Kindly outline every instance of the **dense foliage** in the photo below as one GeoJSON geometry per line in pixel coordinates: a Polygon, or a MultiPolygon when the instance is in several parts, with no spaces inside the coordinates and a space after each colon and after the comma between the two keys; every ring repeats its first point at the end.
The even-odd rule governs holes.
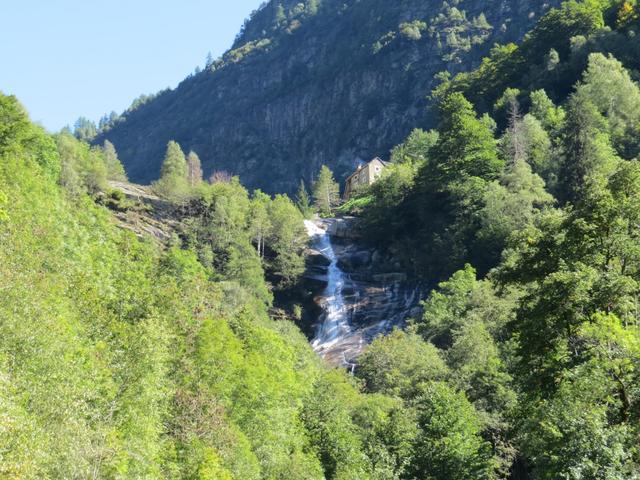
{"type": "Polygon", "coordinates": [[[116,227],[108,210],[94,202],[104,195],[104,154],[67,135],[52,137],[31,123],[14,97],[0,96],[0,319],[0,477],[15,479],[67,478],[320,479],[339,471],[335,478],[382,478],[375,473],[380,468],[369,453],[375,451],[390,469],[391,459],[401,461],[390,442],[372,432],[396,427],[389,417],[399,408],[394,399],[363,395],[345,372],[326,370],[292,322],[271,320],[266,312],[272,296],[262,268],[277,289],[296,281],[300,268],[302,216],[287,197],[271,198],[257,192],[251,199],[237,181],[201,185],[175,206],[182,219],[174,245],[167,250],[116,227]],[[346,399],[339,414],[334,410],[336,398],[346,399]]]}
{"type": "MultiPolygon", "coordinates": [[[[313,352],[296,326],[287,320],[273,321],[268,314],[273,290],[291,288],[303,269],[301,251],[305,245],[301,211],[285,196],[270,197],[259,191],[250,196],[235,178],[189,186],[189,165],[177,143],[169,145],[163,186],[179,185],[179,190],[157,188],[165,208],[172,208],[176,235],[167,248],[115,226],[107,205],[119,212],[128,208],[124,200],[113,206],[104,199],[119,199],[109,190],[108,171],[118,154],[109,147],[93,149],[66,133],[52,137],[31,123],[15,98],[0,95],[2,142],[0,149],[0,334],[0,477],[20,479],[59,478],[318,479],[468,478],[471,474],[492,479],[495,468],[490,444],[482,436],[483,420],[462,390],[449,381],[449,368],[435,348],[426,344],[417,335],[397,333],[388,340],[408,342],[397,351],[405,356],[400,370],[409,382],[391,373],[367,388],[341,370],[329,370],[313,352]]],[[[377,367],[361,370],[378,380],[377,367]]],[[[120,169],[114,169],[118,181],[122,181],[120,169]]],[[[373,347],[367,358],[378,355],[373,347]]]]}
{"type": "MultiPolygon", "coordinates": [[[[640,293],[640,218],[640,149],[637,144],[639,86],[633,79],[637,59],[613,39],[630,35],[639,25],[634,2],[569,1],[543,18],[520,47],[501,47],[475,71],[446,81],[433,93],[440,106],[437,131],[416,131],[392,152],[392,163],[380,180],[361,196],[363,229],[371,240],[405,261],[406,267],[425,280],[445,279],[423,304],[423,313],[407,331],[376,340],[363,356],[359,372],[367,390],[397,396],[414,409],[422,391],[444,381],[473,405],[471,410],[458,403],[456,415],[470,415],[459,437],[475,447],[450,452],[457,468],[487,468],[500,478],[569,479],[635,479],[640,475],[640,379],[637,375],[640,336],[637,300],[640,293]],[[606,45],[619,51],[621,62],[611,54],[588,52],[606,45]],[[483,448],[474,435],[489,443],[491,461],[483,448]],[[480,101],[477,110],[464,96],[480,101]],[[553,64],[542,70],[536,62],[543,61],[553,64]],[[582,64],[568,57],[584,54],[582,64]],[[490,109],[494,118],[476,113],[490,109]],[[572,70],[580,64],[583,69],[579,76],[572,70]],[[473,453],[470,457],[454,457],[462,452],[473,453]]],[[[484,478],[486,470],[438,471],[417,478],[484,478]]],[[[442,421],[446,431],[455,431],[453,412],[444,420],[430,419],[429,431],[442,421]]],[[[438,461],[429,450],[422,452],[433,469],[438,461]]],[[[457,445],[448,441],[437,453],[457,445]]],[[[456,401],[449,397],[444,413],[456,401]]]]}
{"type": "MultiPolygon", "coordinates": [[[[112,188],[126,179],[113,144],[91,147],[83,141],[96,135],[91,123],[81,119],[74,131],[51,136],[30,122],[16,98],[0,95],[0,477],[12,479],[77,478],[428,480],[506,479],[631,480],[640,478],[640,162],[640,88],[636,82],[635,31],[640,25],[635,1],[571,0],[544,16],[520,45],[498,46],[477,70],[444,80],[432,96],[438,107],[438,126],[429,132],[418,129],[392,151],[392,162],[379,180],[350,204],[360,213],[367,238],[402,262],[406,270],[435,287],[408,328],[377,339],[364,352],[354,376],[322,364],[294,323],[269,317],[276,293],[294,289],[304,269],[305,234],[302,219],[314,211],[303,180],[295,203],[285,196],[246,191],[238,179],[221,173],[204,182],[200,157],[169,141],[153,201],[171,213],[173,238],[164,246],[116,226],[115,215],[131,208],[112,188]]],[[[399,41],[417,42],[427,34],[446,38],[452,60],[483,39],[490,27],[485,16],[470,16],[448,3],[432,22],[406,21],[372,47],[379,52],[399,41]]],[[[256,18],[277,19],[267,30],[274,41],[297,30],[325,4],[312,1],[257,11],[256,18]]],[[[324,166],[313,184],[313,201],[322,214],[332,213],[338,194],[332,172],[324,166]]],[[[256,34],[250,22],[236,43],[246,46],[256,34]]]]}

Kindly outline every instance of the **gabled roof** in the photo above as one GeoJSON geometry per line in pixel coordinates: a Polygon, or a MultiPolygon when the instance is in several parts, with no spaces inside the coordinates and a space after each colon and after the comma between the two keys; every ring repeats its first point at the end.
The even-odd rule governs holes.
{"type": "Polygon", "coordinates": [[[376,161],[379,161],[384,167],[388,167],[390,164],[390,162],[385,161],[379,158],[380,157],[375,157],[360,168],[359,168],[354,172],[350,175],[349,175],[345,181],[348,182],[349,180],[360,172],[364,166],[367,166],[376,161]]]}
{"type": "Polygon", "coordinates": [[[386,167],[390,166],[391,162],[385,161],[378,157],[375,157],[375,158],[371,160],[368,164],[369,164],[377,160],[378,161],[384,165],[386,167]]]}

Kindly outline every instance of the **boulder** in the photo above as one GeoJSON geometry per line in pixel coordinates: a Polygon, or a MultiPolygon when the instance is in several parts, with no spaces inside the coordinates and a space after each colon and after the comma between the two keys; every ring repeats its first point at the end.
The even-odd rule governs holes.
{"type": "Polygon", "coordinates": [[[328,267],[331,263],[329,259],[317,250],[313,249],[308,249],[306,259],[307,266],[312,267],[328,267]]]}
{"type": "Polygon", "coordinates": [[[357,219],[354,217],[343,217],[329,220],[327,231],[330,236],[342,239],[357,239],[361,236],[357,228],[357,219]]]}

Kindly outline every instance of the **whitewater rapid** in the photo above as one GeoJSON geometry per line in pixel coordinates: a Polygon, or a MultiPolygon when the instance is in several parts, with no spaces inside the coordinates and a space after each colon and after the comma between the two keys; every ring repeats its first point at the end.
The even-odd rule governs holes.
{"type": "Polygon", "coordinates": [[[376,337],[389,333],[395,328],[403,328],[420,300],[418,286],[404,284],[400,281],[391,279],[386,275],[378,277],[370,271],[368,277],[364,278],[356,272],[343,271],[340,267],[339,258],[345,258],[344,245],[335,250],[332,239],[327,230],[332,221],[323,221],[315,222],[306,220],[305,226],[314,248],[326,258],[329,264],[326,270],[326,287],[318,298],[323,312],[311,343],[314,350],[332,365],[343,366],[353,372],[357,363],[357,358],[376,337]]]}
{"type": "Polygon", "coordinates": [[[346,337],[351,333],[351,327],[349,323],[346,306],[343,295],[343,291],[346,276],[338,265],[338,260],[332,245],[330,237],[326,230],[309,220],[305,220],[305,226],[309,235],[312,239],[315,248],[330,261],[327,271],[327,286],[323,294],[324,301],[323,308],[324,313],[314,339],[312,341],[312,348],[321,355],[346,337]]]}

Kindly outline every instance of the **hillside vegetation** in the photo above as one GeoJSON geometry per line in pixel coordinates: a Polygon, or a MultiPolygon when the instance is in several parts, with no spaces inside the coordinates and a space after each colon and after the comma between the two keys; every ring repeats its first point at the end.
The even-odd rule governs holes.
{"type": "MultiPolygon", "coordinates": [[[[315,209],[328,216],[337,206],[337,188],[331,170],[323,165],[313,189],[314,203],[301,183],[296,205],[286,196],[247,191],[238,178],[219,171],[207,182],[194,146],[164,139],[158,145],[161,177],[148,188],[171,214],[172,226],[162,243],[118,227],[147,208],[110,189],[110,182],[125,182],[116,144],[89,145],[66,132],[51,136],[32,123],[15,97],[0,96],[0,478],[217,479],[448,480],[634,480],[640,478],[640,142],[640,95],[636,32],[640,27],[640,14],[634,1],[571,0],[544,15],[520,43],[495,48],[476,70],[441,78],[431,97],[438,114],[435,130],[416,129],[392,151],[392,162],[379,181],[348,204],[357,211],[365,238],[433,289],[407,327],[377,339],[365,350],[353,375],[327,366],[314,353],[294,321],[302,316],[298,305],[275,317],[274,298],[294,291],[304,270],[306,238],[302,219],[315,209]]],[[[275,44],[310,25],[328,2],[273,8],[271,3],[254,15],[255,22],[281,17],[277,26],[256,30],[250,21],[236,42],[238,47],[267,34],[275,44]]],[[[427,35],[428,27],[407,18],[401,35],[414,38],[427,35]]],[[[346,4],[342,14],[374,4],[365,1],[346,4]]]]}
{"type": "Polygon", "coordinates": [[[424,374],[418,397],[408,402],[391,393],[366,393],[361,383],[341,370],[330,370],[313,351],[297,327],[287,320],[273,321],[268,314],[273,291],[288,288],[298,277],[303,217],[286,197],[247,193],[235,178],[184,188],[181,179],[189,179],[178,144],[168,146],[163,179],[154,186],[174,205],[178,235],[165,246],[117,227],[112,212],[140,208],[104,185],[107,179],[121,176],[118,167],[110,175],[107,165],[116,165],[110,148],[92,148],[67,134],[51,136],[30,122],[16,98],[2,95],[0,99],[0,418],[0,477],[10,479],[83,478],[288,479],[420,478],[442,471],[449,478],[467,478],[472,471],[493,479],[496,453],[482,436],[483,422],[474,407],[448,380],[444,365],[424,374]],[[421,452],[437,451],[437,457],[425,464],[421,452]]]}
{"type": "MultiPolygon", "coordinates": [[[[640,122],[640,88],[636,82],[638,61],[635,37],[640,17],[632,2],[570,1],[543,17],[521,45],[496,48],[477,70],[444,80],[433,94],[439,109],[439,125],[432,131],[416,130],[392,152],[393,162],[380,180],[353,202],[362,217],[363,236],[404,261],[406,268],[425,281],[444,280],[424,303],[424,314],[409,329],[438,349],[469,398],[484,417],[491,435],[500,445],[517,456],[516,471],[535,479],[630,479],[639,476],[638,455],[640,334],[637,301],[640,291],[640,218],[640,146],[637,141],[640,122]]],[[[412,383],[399,375],[390,385],[386,380],[406,358],[404,343],[394,336],[376,341],[364,358],[362,374],[370,391],[399,391],[402,397],[411,396],[412,383]]]]}

